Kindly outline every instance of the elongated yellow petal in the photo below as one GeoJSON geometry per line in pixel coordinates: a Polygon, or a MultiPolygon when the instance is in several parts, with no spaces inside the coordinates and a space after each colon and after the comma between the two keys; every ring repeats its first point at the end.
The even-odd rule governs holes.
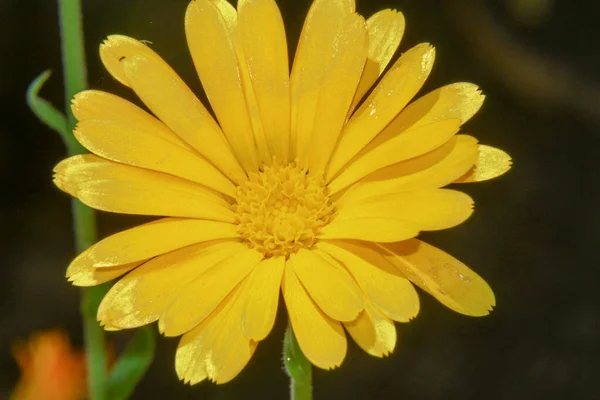
{"type": "Polygon", "coordinates": [[[68,280],[75,286],[82,287],[87,287],[99,285],[103,283],[108,282],[125,274],[143,263],[143,261],[121,265],[113,267],[100,269],[89,266],[83,268],[77,272],[70,275],[68,280]]]}
{"type": "Polygon", "coordinates": [[[376,81],[383,72],[399,46],[405,30],[405,20],[403,14],[394,10],[387,9],[378,12],[366,20],[369,41],[368,56],[364,70],[351,107],[352,112],[363,97],[376,81]]]}
{"type": "Polygon", "coordinates": [[[245,58],[242,47],[239,40],[238,19],[238,14],[235,8],[226,0],[209,0],[218,10],[226,25],[236,53],[242,88],[244,92],[248,115],[251,124],[253,137],[259,164],[264,163],[269,165],[272,161],[272,156],[269,148],[256,98],[252,86],[251,78],[247,67],[245,58]]]}
{"type": "Polygon", "coordinates": [[[175,72],[157,55],[143,43],[128,37],[115,35],[109,37],[100,50],[101,55],[105,54],[118,64],[120,75],[154,114],[159,118],[174,132],[192,147],[205,157],[236,183],[242,183],[246,176],[236,159],[219,126],[198,99],[175,72]]]}
{"type": "Polygon", "coordinates": [[[393,351],[395,347],[397,339],[397,335],[394,323],[389,319],[380,313],[367,299],[365,302],[365,308],[358,317],[353,321],[344,323],[344,326],[354,340],[363,350],[372,355],[378,357],[384,357],[393,351]]]}
{"type": "MultiPolygon", "coordinates": [[[[282,290],[288,313],[293,330],[302,351],[311,363],[322,369],[332,369],[340,365],[345,357],[347,345],[345,333],[341,324],[325,315],[316,305],[305,290],[293,270],[286,265],[282,286],[282,290]]],[[[295,254],[291,254],[290,259],[294,258],[295,254]]]]}
{"type": "Polygon", "coordinates": [[[366,243],[343,241],[328,241],[318,241],[316,247],[340,261],[349,270],[371,302],[388,317],[396,321],[405,322],[415,317],[419,310],[419,301],[416,291],[410,282],[400,274],[398,270],[378,251],[366,243]]]}
{"type": "Polygon", "coordinates": [[[419,91],[430,73],[435,57],[434,49],[428,44],[421,44],[406,52],[385,75],[381,81],[344,127],[339,143],[334,153],[327,171],[327,180],[330,181],[342,168],[350,160],[387,126],[419,91]]]}
{"type": "Polygon", "coordinates": [[[388,9],[377,12],[370,17],[366,21],[369,37],[369,50],[368,54],[369,60],[376,62],[379,75],[382,74],[398,48],[404,34],[405,28],[405,20],[403,14],[395,10],[388,9]]]}
{"type": "Polygon", "coordinates": [[[206,320],[189,332],[182,336],[177,350],[175,365],[178,376],[186,383],[193,385],[208,378],[219,384],[227,382],[235,377],[249,361],[256,347],[256,343],[246,339],[242,333],[240,323],[242,311],[247,291],[243,285],[233,290],[206,320]]]}
{"type": "Polygon", "coordinates": [[[242,46],[239,39],[239,31],[236,31],[236,43],[235,47],[242,80],[243,87],[246,99],[246,103],[250,117],[258,159],[260,164],[267,165],[271,165],[273,161],[273,157],[266,134],[257,98],[253,88],[252,79],[246,61],[246,57],[242,46]]]}
{"type": "Polygon", "coordinates": [[[287,267],[293,270],[308,293],[323,312],[333,319],[339,321],[350,321],[355,319],[364,306],[360,290],[349,274],[333,260],[328,260],[314,250],[301,249],[296,255],[289,260],[287,267]]]}
{"type": "Polygon", "coordinates": [[[347,190],[336,202],[338,207],[350,202],[357,202],[368,198],[390,193],[414,191],[439,188],[451,183],[471,168],[477,158],[477,140],[471,136],[463,135],[457,135],[444,145],[424,155],[401,162],[379,170],[369,175],[347,190]]]}
{"type": "Polygon", "coordinates": [[[97,120],[86,120],[79,123],[74,132],[77,139],[82,145],[92,152],[104,158],[130,165],[170,174],[198,183],[232,197],[236,195],[236,186],[210,163],[193,151],[172,142],[156,136],[140,128],[118,122],[97,120]]]}
{"type": "Polygon", "coordinates": [[[292,125],[291,136],[292,150],[296,147],[298,154],[291,154],[291,159],[301,158],[301,164],[307,164],[315,117],[317,113],[319,94],[322,84],[325,70],[324,66],[329,63],[333,55],[333,45],[336,34],[344,21],[355,11],[355,0],[315,0],[309,11],[304,24],[298,45],[290,78],[292,125]]]}
{"type": "Polygon", "coordinates": [[[135,262],[114,266],[107,268],[100,269],[93,267],[93,261],[90,257],[90,249],[87,249],[76,257],[67,268],[66,275],[69,281],[73,283],[73,285],[83,287],[94,286],[114,279],[132,270],[145,262],[145,260],[140,260],[135,262]]]}
{"type": "Polygon", "coordinates": [[[251,78],[250,83],[255,96],[266,136],[271,153],[279,159],[285,162],[289,161],[290,141],[290,94],[288,50],[284,25],[278,8],[274,0],[239,0],[237,4],[239,16],[239,38],[248,71],[251,78]]]}
{"type": "Polygon", "coordinates": [[[166,64],[154,63],[150,60],[139,55],[135,55],[122,61],[126,73],[136,93],[149,108],[168,126],[192,147],[214,164],[225,174],[237,183],[242,182],[246,176],[233,154],[231,149],[219,127],[204,107],[185,84],[174,73],[166,64]],[[166,92],[170,96],[165,96],[166,92]]]}
{"type": "Polygon", "coordinates": [[[378,242],[392,242],[409,239],[417,236],[420,230],[418,224],[409,220],[391,217],[369,216],[363,216],[358,218],[346,219],[335,219],[320,231],[318,237],[322,239],[357,239],[378,242]]]}
{"type": "Polygon", "coordinates": [[[436,122],[424,126],[420,126],[395,135],[387,140],[383,137],[376,139],[363,149],[347,167],[343,169],[340,175],[331,182],[329,186],[331,193],[335,193],[357,181],[374,171],[423,154],[443,145],[457,133],[460,127],[460,120],[455,119],[436,122]]]}
{"type": "Polygon", "coordinates": [[[109,93],[96,90],[86,90],[75,95],[72,101],[71,109],[76,118],[79,122],[90,120],[99,120],[110,121],[135,127],[152,135],[171,142],[185,148],[190,148],[184,141],[159,120],[132,103],[122,98],[109,93]]]}
{"type": "Polygon", "coordinates": [[[135,227],[108,237],[89,248],[87,259],[95,267],[100,268],[111,267],[146,259],[161,255],[187,246],[202,242],[220,239],[233,239],[239,236],[235,224],[206,220],[170,218],[165,218],[150,223],[135,227]]]}
{"type": "MultiPolygon", "coordinates": [[[[413,192],[403,192],[386,194],[355,202],[349,202],[339,210],[338,215],[329,225],[335,226],[336,222],[345,220],[352,221],[358,226],[350,232],[360,235],[362,237],[342,236],[344,238],[351,238],[369,240],[365,234],[360,234],[360,226],[362,219],[379,218],[382,226],[386,225],[385,219],[389,219],[391,227],[396,226],[395,220],[403,220],[421,230],[437,230],[450,228],[463,222],[473,213],[473,200],[467,195],[458,191],[446,189],[435,189],[413,192]]],[[[384,230],[392,235],[387,241],[396,241],[405,239],[395,239],[393,231],[384,230]]],[[[340,235],[344,235],[344,232],[337,229],[340,235]]],[[[328,232],[325,228],[323,232],[328,232]]]]}
{"type": "Polygon", "coordinates": [[[502,175],[510,169],[512,164],[512,159],[507,153],[499,149],[490,146],[482,145],[478,145],[478,157],[473,168],[467,173],[456,180],[455,183],[464,183],[479,182],[492,179],[502,175]]]}
{"type": "Polygon", "coordinates": [[[462,125],[474,116],[481,107],[485,97],[476,85],[469,83],[462,82],[448,85],[437,89],[418,99],[406,107],[394,120],[389,126],[389,130],[398,132],[410,128],[430,124],[430,123],[447,119],[459,119],[462,125]]]}
{"type": "Polygon", "coordinates": [[[233,289],[237,285],[255,268],[263,258],[263,254],[255,250],[246,247],[238,251],[230,257],[204,272],[201,276],[189,283],[173,301],[161,317],[161,325],[166,336],[178,336],[190,330],[203,321],[233,289]]]}
{"type": "Polygon", "coordinates": [[[384,249],[388,250],[386,257],[411,281],[433,296],[444,305],[457,312],[472,316],[483,316],[488,314],[495,305],[495,297],[489,285],[478,275],[458,260],[444,252],[424,242],[415,239],[408,241],[391,244],[379,245],[384,249]]]}
{"type": "Polygon", "coordinates": [[[261,261],[250,275],[247,284],[248,288],[242,315],[242,329],[246,338],[255,341],[259,341],[265,338],[271,330],[275,321],[277,310],[281,284],[285,262],[285,257],[274,257],[261,261]]]}
{"type": "MultiPolygon", "coordinates": [[[[312,173],[320,174],[324,172],[330,158],[348,114],[349,109],[364,67],[368,48],[368,38],[364,19],[356,14],[348,16],[335,38],[333,44],[333,55],[324,73],[322,86],[319,92],[318,112],[314,119],[310,148],[304,150],[309,150],[309,167],[312,173]]],[[[299,156],[301,163],[304,155],[299,152],[299,156]]]]}
{"type": "Polygon", "coordinates": [[[90,154],[69,158],[59,163],[55,169],[54,183],[61,189],[76,197],[88,206],[101,210],[129,214],[200,218],[234,223],[234,215],[229,205],[220,195],[192,182],[161,173],[116,163],[90,154]]]}
{"type": "Polygon", "coordinates": [[[102,324],[123,328],[131,328],[141,326],[156,321],[168,306],[187,285],[205,271],[228,257],[233,253],[240,251],[246,247],[238,242],[208,242],[187,247],[155,258],[145,263],[117,282],[109,291],[102,301],[98,311],[98,319],[102,324]]]}
{"type": "Polygon", "coordinates": [[[119,82],[126,86],[131,87],[131,83],[126,75],[122,62],[126,57],[136,54],[142,55],[156,63],[164,63],[161,57],[157,54],[148,46],[142,42],[124,35],[109,35],[105,41],[100,46],[99,54],[102,62],[110,74],[119,82]]]}
{"type": "Polygon", "coordinates": [[[185,26],[188,45],[197,71],[205,91],[224,133],[241,163],[248,172],[258,170],[259,166],[250,119],[247,107],[233,39],[233,32],[228,24],[233,23],[225,18],[217,6],[210,0],[198,0],[190,2],[186,13],[185,26]]]}

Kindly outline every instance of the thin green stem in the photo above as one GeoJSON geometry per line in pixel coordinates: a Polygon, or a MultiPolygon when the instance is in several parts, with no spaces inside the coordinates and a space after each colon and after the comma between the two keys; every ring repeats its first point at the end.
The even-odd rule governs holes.
{"type": "MultiPolygon", "coordinates": [[[[65,88],[65,109],[70,126],[73,128],[76,122],[70,107],[71,100],[75,94],[84,90],[87,88],[87,68],[85,58],[83,26],[80,0],[58,0],[59,6],[62,47],[63,64],[63,68],[65,88]]],[[[85,151],[81,146],[81,152],[85,151]]]]}
{"type": "MultiPolygon", "coordinates": [[[[68,120],[70,129],[74,128],[76,121],[71,111],[70,102],[74,95],[87,87],[87,71],[85,59],[83,28],[80,0],[58,0],[61,32],[65,91],[65,110],[68,120]]],[[[96,315],[99,304],[107,289],[105,285],[83,290],[81,310],[84,321],[84,329],[88,377],[88,395],[91,400],[106,400],[106,352],[104,332],[96,320],[96,315]]],[[[72,205],[76,246],[78,253],[84,250],[96,242],[96,216],[94,211],[74,198],[72,205]]],[[[83,153],[85,149],[73,139],[68,142],[68,151],[70,156],[83,153]]]]}
{"type": "MultiPolygon", "coordinates": [[[[81,311],[83,321],[87,367],[89,399],[94,400],[106,400],[106,363],[106,348],[104,331],[98,323],[96,318],[98,307],[108,288],[105,284],[100,286],[86,288],[82,290],[81,311]]],[[[94,210],[86,206],[77,199],[73,199],[72,204],[76,249],[80,252],[91,246],[96,240],[96,215],[94,210]]]]}
{"type": "Polygon", "coordinates": [[[96,242],[97,238],[96,233],[96,215],[94,210],[88,207],[76,199],[73,199],[72,206],[76,247],[78,253],[86,249],[96,242]]]}
{"type": "Polygon", "coordinates": [[[284,340],[284,347],[283,352],[284,364],[290,380],[290,396],[291,400],[312,400],[312,369],[310,363],[301,350],[298,343],[290,323],[287,328],[284,340]]]}

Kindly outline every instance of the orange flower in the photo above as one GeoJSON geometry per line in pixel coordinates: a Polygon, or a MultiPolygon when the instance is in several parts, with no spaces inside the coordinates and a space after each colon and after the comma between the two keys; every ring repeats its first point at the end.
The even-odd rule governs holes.
{"type": "Polygon", "coordinates": [[[21,370],[21,378],[11,397],[11,400],[83,400],[86,396],[86,367],[84,354],[73,349],[67,335],[61,331],[56,330],[52,331],[46,331],[32,335],[27,341],[17,343],[14,347],[13,354],[21,370]]]}

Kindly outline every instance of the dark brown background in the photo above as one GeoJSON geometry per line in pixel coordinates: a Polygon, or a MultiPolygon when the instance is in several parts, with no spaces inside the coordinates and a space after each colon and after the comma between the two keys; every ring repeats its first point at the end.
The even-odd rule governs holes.
{"type": "MultiPolygon", "coordinates": [[[[424,40],[437,46],[436,66],[424,90],[460,80],[477,82],[488,96],[483,109],[466,128],[483,142],[506,149],[515,159],[514,169],[500,180],[463,187],[476,200],[477,211],[463,226],[423,237],[464,261],[487,279],[496,292],[498,307],[489,317],[478,319],[457,315],[423,294],[421,314],[413,323],[398,326],[399,338],[396,353],[382,360],[369,357],[352,344],[342,368],[331,372],[315,371],[316,398],[487,399],[600,399],[597,381],[600,371],[600,265],[598,256],[600,221],[598,171],[600,104],[599,7],[594,1],[524,0],[358,0],[359,12],[368,15],[387,6],[404,11],[408,30],[402,45],[403,51],[424,40]],[[546,4],[548,12],[533,17],[525,11],[528,4],[546,4]]],[[[51,169],[65,154],[58,136],[44,127],[28,111],[23,98],[27,85],[42,69],[51,68],[56,72],[42,94],[62,106],[59,42],[56,6],[53,0],[0,0],[0,225],[0,398],[7,397],[19,374],[9,352],[10,342],[37,329],[66,327],[78,345],[82,344],[78,310],[78,291],[63,280],[64,270],[73,255],[69,199],[51,184],[51,169]]],[[[153,47],[200,93],[200,86],[186,48],[182,22],[188,0],[84,0],[90,87],[133,97],[104,71],[97,56],[97,46],[107,34],[119,33],[154,42],[153,47]]],[[[286,315],[281,314],[274,332],[261,345],[249,365],[233,382],[220,387],[206,382],[190,388],[179,383],[172,367],[177,340],[160,338],[157,357],[148,375],[137,389],[134,399],[170,398],[185,399],[287,398],[287,382],[279,357],[286,315]]],[[[310,0],[279,0],[292,44],[296,42],[310,0]]],[[[139,222],[137,218],[100,213],[100,232],[103,237],[139,222]]],[[[108,335],[120,348],[128,333],[108,335]]]]}

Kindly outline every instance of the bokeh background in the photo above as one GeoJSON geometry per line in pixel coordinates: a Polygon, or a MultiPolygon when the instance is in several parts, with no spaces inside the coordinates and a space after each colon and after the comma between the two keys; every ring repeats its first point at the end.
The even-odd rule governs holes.
{"type": "MultiPolygon", "coordinates": [[[[597,174],[600,145],[600,36],[598,3],[590,0],[358,0],[358,11],[367,15],[385,7],[403,10],[408,24],[401,51],[425,40],[437,46],[436,65],[423,93],[447,83],[466,80],[479,84],[488,96],[483,109],[465,128],[482,142],[505,149],[514,157],[512,172],[495,181],[461,187],[476,200],[476,213],[464,224],[452,230],[422,235],[430,242],[453,254],[480,273],[494,287],[498,308],[487,318],[469,318],[454,313],[424,294],[420,316],[409,324],[398,325],[399,338],[396,352],[383,360],[372,358],[351,344],[344,365],[333,372],[315,371],[316,398],[375,399],[599,399],[600,351],[600,262],[598,254],[600,231],[600,187],[597,174]]],[[[51,184],[51,169],[66,154],[59,137],[36,120],[25,105],[25,91],[32,78],[49,67],[55,73],[41,94],[62,109],[63,98],[56,2],[51,0],[0,0],[0,286],[0,398],[7,398],[20,373],[10,353],[11,342],[37,330],[56,327],[66,328],[79,347],[83,338],[78,311],[79,292],[65,282],[64,271],[73,254],[69,198],[51,184]]],[[[202,91],[184,42],[183,17],[188,0],[83,0],[90,86],[135,99],[105,72],[96,51],[105,36],[118,32],[148,41],[184,78],[198,94],[202,91]]],[[[248,367],[232,382],[222,386],[205,383],[190,387],[178,382],[173,365],[177,340],[160,338],[155,362],[135,393],[134,399],[188,399],[287,398],[287,379],[281,367],[280,350],[287,317],[280,312],[275,331],[259,347],[248,367]]],[[[286,21],[290,43],[296,43],[310,0],[277,0],[286,21]]],[[[138,218],[99,213],[101,237],[140,223],[138,218]]],[[[108,334],[119,350],[130,334],[108,334]]]]}

